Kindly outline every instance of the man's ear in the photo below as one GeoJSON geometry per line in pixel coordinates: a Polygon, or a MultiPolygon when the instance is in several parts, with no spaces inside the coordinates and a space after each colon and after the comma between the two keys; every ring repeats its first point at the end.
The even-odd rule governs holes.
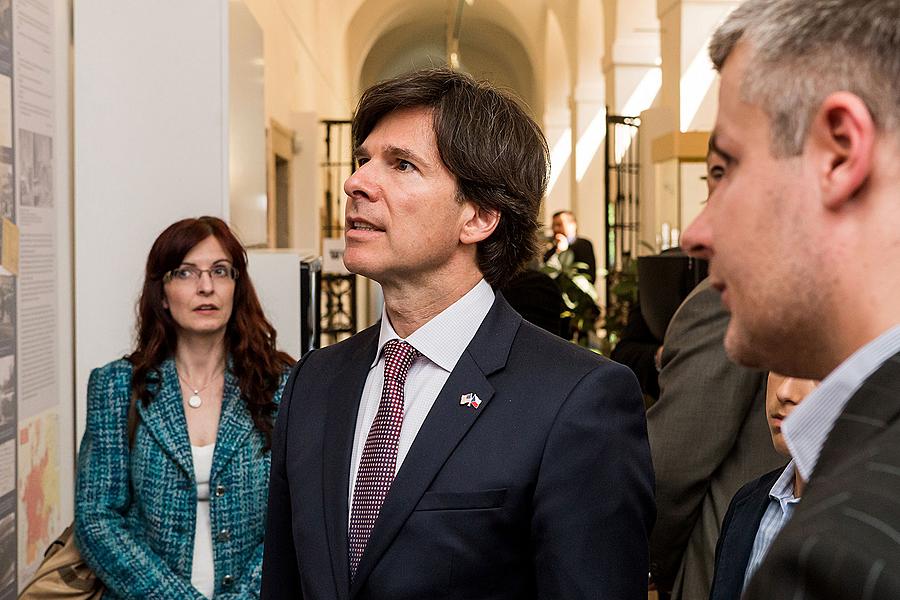
{"type": "Polygon", "coordinates": [[[873,166],[876,135],[876,127],[869,109],[859,97],[849,92],[834,92],[823,101],[810,126],[809,142],[812,146],[823,192],[822,201],[828,209],[837,210],[854,197],[860,188],[865,185],[873,166]]]}
{"type": "Polygon", "coordinates": [[[493,233],[500,221],[500,215],[497,211],[489,210],[466,200],[466,220],[463,224],[460,234],[460,242],[464,244],[476,244],[486,239],[493,233]]]}

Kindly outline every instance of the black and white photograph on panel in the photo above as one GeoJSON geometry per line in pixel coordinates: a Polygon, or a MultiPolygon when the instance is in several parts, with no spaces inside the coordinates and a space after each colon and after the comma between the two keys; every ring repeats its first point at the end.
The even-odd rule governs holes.
{"type": "Polygon", "coordinates": [[[20,205],[38,208],[51,208],[53,204],[52,142],[53,138],[20,128],[18,139],[19,143],[20,177],[20,205]]]}
{"type": "Polygon", "coordinates": [[[7,436],[4,432],[11,426],[14,438],[14,427],[16,419],[16,404],[15,357],[14,353],[0,358],[0,441],[6,440],[7,436]]]}
{"type": "Polygon", "coordinates": [[[12,67],[12,14],[11,0],[0,0],[0,73],[7,75],[11,75],[12,67]]]}
{"type": "Polygon", "coordinates": [[[15,582],[16,550],[17,552],[15,512],[10,512],[0,517],[0,600],[14,599],[16,590],[15,582]]]}
{"type": "Polygon", "coordinates": [[[15,223],[15,212],[14,189],[12,157],[12,149],[0,147],[0,217],[6,218],[15,223]],[[7,161],[7,155],[10,159],[7,161]]]}
{"type": "Polygon", "coordinates": [[[16,307],[15,280],[15,276],[0,276],[0,356],[5,356],[13,353],[15,348],[15,329],[16,307]]]}

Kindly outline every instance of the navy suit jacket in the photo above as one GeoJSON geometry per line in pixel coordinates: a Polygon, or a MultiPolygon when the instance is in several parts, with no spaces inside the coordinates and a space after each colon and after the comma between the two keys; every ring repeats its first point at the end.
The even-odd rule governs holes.
{"type": "Polygon", "coordinates": [[[761,520],[770,502],[770,490],[784,470],[782,466],[743,486],[734,496],[725,515],[715,554],[715,570],[709,600],[737,600],[742,594],[744,577],[761,520]]]}
{"type": "Polygon", "coordinates": [[[654,518],[653,480],[642,400],[636,380],[628,369],[562,340],[524,321],[500,295],[455,367],[422,426],[390,489],[351,584],[348,565],[348,495],[352,446],[359,402],[369,369],[376,356],[379,328],[374,326],[341,343],[308,354],[295,369],[284,397],[275,430],[262,589],[262,598],[319,600],[476,598],[483,599],[575,598],[646,599],[648,560],[647,537],[654,518]],[[483,401],[477,409],[460,405],[460,395],[474,391],[483,401]]]}

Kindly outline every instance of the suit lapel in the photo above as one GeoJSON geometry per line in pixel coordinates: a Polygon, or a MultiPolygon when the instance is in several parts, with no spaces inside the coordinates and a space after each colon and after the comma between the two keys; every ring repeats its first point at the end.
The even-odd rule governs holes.
{"type": "Polygon", "coordinates": [[[861,452],[865,443],[886,429],[900,416],[900,399],[896,391],[900,376],[900,352],[887,360],[868,378],[848,402],[846,407],[837,420],[824,445],[814,473],[810,485],[818,478],[837,474],[848,464],[863,456],[861,452]]]}
{"type": "Polygon", "coordinates": [[[370,536],[351,588],[351,597],[357,594],[379,559],[388,548],[443,465],[474,423],[487,408],[495,390],[486,377],[505,366],[515,336],[522,318],[511,309],[499,293],[492,307],[478,331],[447,380],[417,435],[393,483],[370,536]],[[482,401],[477,409],[460,404],[460,396],[475,392],[482,401]]]}
{"type": "Polygon", "coordinates": [[[173,461],[181,467],[192,481],[194,480],[194,471],[181,390],[173,360],[168,358],[160,367],[161,377],[160,387],[156,395],[146,407],[140,400],[136,404],[141,423],[157,441],[163,451],[171,457],[173,461]]]}
{"type": "Polygon", "coordinates": [[[783,468],[760,478],[754,490],[743,498],[734,508],[735,517],[729,527],[728,536],[723,539],[723,544],[720,552],[722,565],[716,568],[722,569],[723,573],[717,576],[721,578],[716,584],[717,590],[716,598],[739,598],[743,587],[744,577],[760,523],[770,503],[769,492],[783,470],[783,468]],[[725,566],[728,565],[726,578],[725,566]],[[720,584],[725,587],[717,589],[720,584]]]}
{"type": "Polygon", "coordinates": [[[211,472],[211,480],[215,480],[237,449],[243,446],[245,439],[250,435],[254,428],[252,419],[241,396],[237,380],[231,370],[229,361],[229,367],[225,373],[225,379],[221,413],[211,472]]]}
{"type": "Polygon", "coordinates": [[[330,392],[330,397],[325,399],[327,403],[323,459],[323,501],[325,521],[335,583],[339,598],[346,599],[350,590],[348,548],[348,499],[351,455],[358,409],[370,366],[375,358],[380,328],[376,325],[357,335],[361,339],[347,362],[347,369],[335,375],[335,383],[330,392]]]}

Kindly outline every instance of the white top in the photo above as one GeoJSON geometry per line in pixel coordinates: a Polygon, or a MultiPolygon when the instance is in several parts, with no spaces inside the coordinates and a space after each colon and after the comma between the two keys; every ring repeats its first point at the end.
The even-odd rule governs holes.
{"type": "MultiPolygon", "coordinates": [[[[422,354],[410,367],[404,387],[404,416],[398,446],[398,453],[395,472],[399,470],[415,438],[451,372],[476,333],[494,303],[495,293],[483,279],[465,295],[414,332],[405,340],[422,354]]],[[[384,382],[384,359],[382,351],[385,343],[393,339],[400,339],[391,325],[385,309],[383,307],[378,351],[368,374],[359,405],[354,439],[348,495],[348,509],[352,510],[354,487],[364,445],[378,409],[384,382]]]]}
{"type": "Polygon", "coordinates": [[[197,489],[197,504],[191,580],[191,585],[207,598],[213,598],[215,585],[212,539],[209,505],[209,483],[215,444],[210,444],[205,446],[191,446],[197,489]]]}

